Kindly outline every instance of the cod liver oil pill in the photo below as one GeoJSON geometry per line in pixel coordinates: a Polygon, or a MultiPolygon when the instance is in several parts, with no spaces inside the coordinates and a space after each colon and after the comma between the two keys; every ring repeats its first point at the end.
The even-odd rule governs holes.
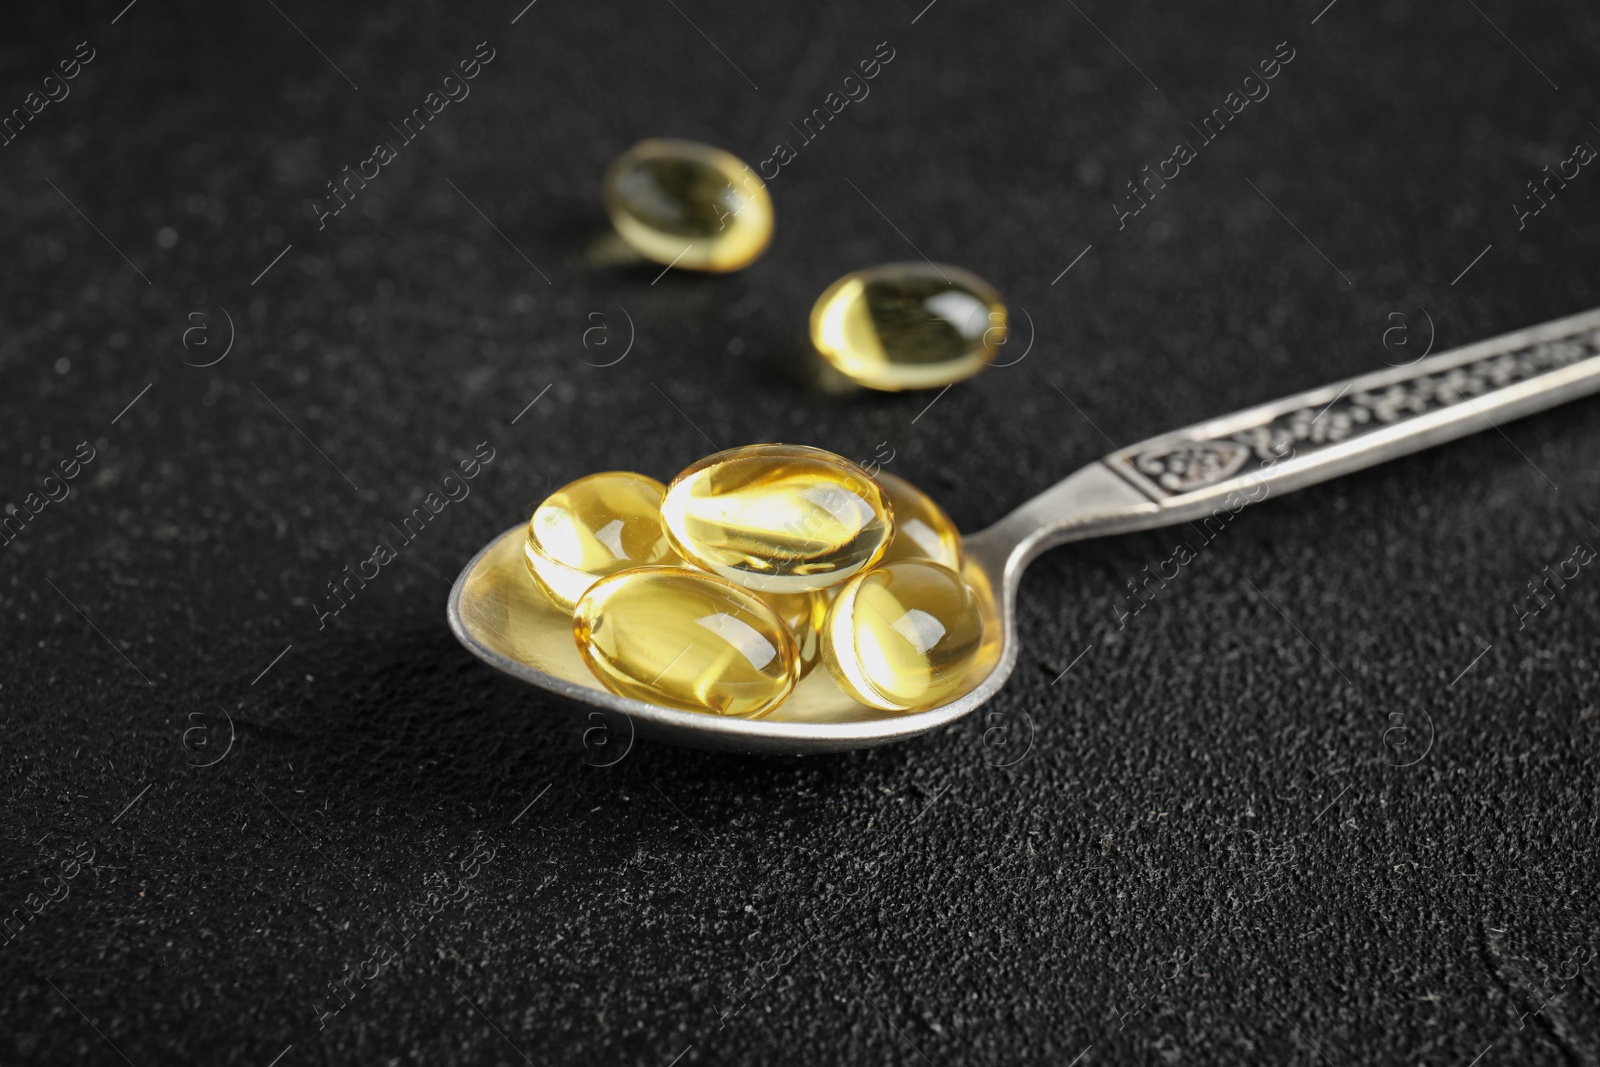
{"type": "Polygon", "coordinates": [[[771,198],[760,178],[738,158],[722,150],[692,140],[652,139],[638,143],[610,164],[602,184],[605,207],[619,235],[640,254],[657,263],[698,271],[725,272],[744,268],[760,256],[771,241],[774,225],[771,198]]]}
{"type": "Polygon", "coordinates": [[[746,588],[770,594],[807,592],[838,584],[878,562],[893,532],[892,510],[879,486],[860,467],[828,451],[803,446],[764,444],[728,450],[705,458],[682,471],[669,486],[661,510],[662,524],[674,549],[690,563],[746,588]]]}
{"type": "Polygon", "coordinates": [[[823,634],[824,661],[842,689],[859,702],[883,710],[912,710],[940,703],[960,687],[982,647],[983,616],[972,590],[957,573],[932,561],[909,559],[877,567],[855,578],[841,590],[829,610],[823,634]]]}
{"type": "Polygon", "coordinates": [[[665,488],[659,481],[633,472],[604,472],[581,478],[554,492],[536,509],[530,521],[523,553],[530,573],[551,602],[569,612],[593,582],[606,575],[627,568],[678,561],[662,530],[659,516],[665,488]]]}
{"type": "Polygon", "coordinates": [[[891,504],[894,520],[894,535],[880,563],[888,563],[904,559],[924,558],[943,565],[959,573],[962,565],[962,544],[959,532],[946,513],[925,493],[909,482],[885,471],[881,471],[875,476],[891,504]]]}
{"type": "Polygon", "coordinates": [[[574,634],[582,656],[598,679],[613,693],[661,705],[737,717],[759,717],[776,707],[792,690],[799,676],[794,636],[772,608],[751,593],[713,576],[679,567],[643,567],[618,572],[595,582],[579,601],[574,614],[574,634]]]}
{"type": "Polygon", "coordinates": [[[793,594],[760,594],[761,599],[769,605],[789,627],[795,638],[798,654],[799,676],[803,679],[821,660],[821,633],[828,608],[838,587],[831,587],[824,590],[793,594]]]}
{"type": "Polygon", "coordinates": [[[974,375],[991,361],[1006,336],[1007,310],[994,289],[977,276],[956,267],[919,262],[887,264],[848,274],[834,282],[818,299],[812,310],[810,330],[813,343],[820,355],[852,381],[869,388],[888,391],[941,387],[974,375]]]}

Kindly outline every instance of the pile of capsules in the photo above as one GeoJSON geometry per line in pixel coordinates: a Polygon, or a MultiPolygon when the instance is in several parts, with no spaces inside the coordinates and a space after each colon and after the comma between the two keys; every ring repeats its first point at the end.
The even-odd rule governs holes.
{"type": "Polygon", "coordinates": [[[782,703],[820,660],[846,695],[869,707],[899,713],[939,704],[965,681],[982,645],[984,617],[977,595],[963,578],[960,533],[934,501],[913,485],[883,471],[874,476],[839,455],[811,447],[764,443],[720,452],[692,464],[668,485],[631,471],[597,473],[566,485],[542,502],[530,519],[524,555],[532,578],[553,605],[571,613],[579,653],[600,682],[613,693],[665,706],[745,718],[762,717],[782,703]]]}
{"type": "MultiPolygon", "coordinates": [[[[771,713],[820,661],[848,697],[883,712],[907,712],[939,704],[962,687],[983,645],[984,613],[963,576],[960,534],[928,495],[894,475],[868,473],[833,452],[769,443],[717,453],[688,467],[667,486],[638,472],[604,472],[577,480],[548,497],[531,516],[525,547],[527,567],[548,601],[571,615],[578,649],[591,671],[611,692],[660,705],[751,719],[771,713]]],[[[929,262],[887,264],[845,274],[824,292],[811,310],[811,338],[819,355],[846,378],[866,388],[893,391],[949,386],[989,366],[1006,337],[1007,310],[992,286],[967,271],[929,262]]],[[[742,270],[764,254],[773,237],[773,204],[764,183],[735,156],[697,141],[653,139],[640,142],[613,161],[603,181],[604,203],[618,236],[639,255],[667,267],[714,273],[742,270]]]]}

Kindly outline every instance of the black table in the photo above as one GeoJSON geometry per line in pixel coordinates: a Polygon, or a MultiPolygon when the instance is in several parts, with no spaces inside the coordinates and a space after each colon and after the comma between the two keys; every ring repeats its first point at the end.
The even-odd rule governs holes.
{"type": "Polygon", "coordinates": [[[1114,445],[1386,364],[1403,343],[1440,350],[1593,305],[1600,175],[1586,165],[1533,215],[1528,185],[1600,138],[1593,6],[1479,3],[890,5],[584,4],[211,5],[113,1],[7,12],[0,50],[6,127],[0,337],[6,507],[26,510],[5,542],[1,864],[0,1064],[1032,1063],[1567,1064],[1600,1062],[1596,880],[1600,571],[1586,567],[1533,615],[1527,585],[1599,538],[1597,401],[1586,401],[1248,510],[1149,605],[1119,626],[1128,581],[1173,553],[1171,532],[1060,549],[1026,576],[1018,673],[982,718],[906,745],[825,758],[740,757],[613,739],[597,760],[576,722],[474,662],[446,630],[443,597],[464,560],[568,479],[614,467],[666,477],[715,447],[787,439],[882,463],[934,492],[965,529],[978,529],[1114,445]],[[971,268],[1005,293],[1019,324],[997,368],[939,395],[845,393],[816,373],[804,329],[815,295],[849,268],[926,257],[971,268]],[[625,262],[608,239],[597,183],[607,160],[641,137],[706,139],[772,173],[778,241],[752,269],[710,278],[625,262]],[[320,617],[327,587],[478,450],[493,460],[338,616],[320,617]],[[1128,200],[1183,140],[1195,158],[1128,200]]]}

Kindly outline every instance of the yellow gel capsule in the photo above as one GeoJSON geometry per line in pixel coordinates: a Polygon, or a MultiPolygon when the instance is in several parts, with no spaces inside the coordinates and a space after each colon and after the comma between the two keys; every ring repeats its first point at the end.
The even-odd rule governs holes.
{"type": "Polygon", "coordinates": [[[820,296],[812,310],[810,329],[813,344],[821,356],[852,381],[872,389],[891,391],[940,387],[972,376],[993,360],[1006,335],[1007,312],[997,292],[985,281],[957,267],[924,263],[892,263],[851,273],[837,280],[820,296]]]}
{"type": "Polygon", "coordinates": [[[669,486],[661,510],[662,524],[674,549],[693,564],[747,588],[773,594],[809,592],[842,582],[879,561],[893,533],[892,510],[878,485],[860,467],[830,452],[805,446],[763,444],[724,451],[702,459],[681,472],[669,486]]]}
{"type": "Polygon", "coordinates": [[[688,140],[648,139],[635,145],[609,165],[603,184],[603,200],[614,227],[627,244],[652,261],[693,270],[720,272],[742,269],[760,256],[771,241],[774,225],[771,198],[760,178],[736,156],[711,146],[688,140]]]}
{"type": "Polygon", "coordinates": [[[826,614],[838,587],[811,592],[794,594],[765,594],[761,597],[789,627],[796,640],[799,677],[804,678],[821,660],[821,634],[826,614]]]}
{"type": "Polygon", "coordinates": [[[960,535],[954,523],[932,498],[909,482],[885,471],[879,471],[876,477],[892,507],[895,528],[893,537],[880,563],[887,563],[905,559],[924,558],[943,565],[959,573],[962,565],[962,544],[960,535]]]}
{"type": "Polygon", "coordinates": [[[983,636],[983,618],[975,595],[957,573],[932,561],[911,559],[880,566],[854,579],[840,591],[825,620],[823,651],[828,668],[842,689],[859,702],[883,710],[910,710],[939,704],[962,684],[979,652],[983,636]]]}
{"type": "Polygon", "coordinates": [[[604,472],[578,479],[550,495],[532,515],[523,552],[530,573],[551,602],[569,612],[596,579],[626,568],[677,561],[660,525],[659,512],[666,488],[657,480],[632,472],[604,472]]]}
{"type": "Polygon", "coordinates": [[[573,621],[575,637],[582,657],[599,680],[613,693],[655,704],[737,717],[758,717],[775,708],[792,690],[798,678],[796,644],[788,627],[769,606],[748,591],[709,575],[679,567],[649,567],[620,571],[596,582],[577,603],[573,621]]]}

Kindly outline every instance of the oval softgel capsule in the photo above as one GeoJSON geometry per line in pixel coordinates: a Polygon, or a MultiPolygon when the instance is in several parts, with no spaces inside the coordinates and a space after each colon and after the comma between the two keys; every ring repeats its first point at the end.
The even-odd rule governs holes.
{"type": "Polygon", "coordinates": [[[810,319],[811,340],[821,357],[856,384],[883,391],[937,388],[971,377],[992,361],[1007,335],[1007,311],[996,290],[976,275],[952,266],[915,262],[888,264],[853,272],[835,281],[816,301],[810,319]]]}
{"type": "Polygon", "coordinates": [[[889,563],[904,559],[925,558],[941,564],[957,572],[961,570],[963,558],[961,536],[955,524],[931,497],[913,484],[886,471],[879,471],[875,477],[890,502],[894,519],[894,535],[880,563],[889,563]]]}
{"type": "Polygon", "coordinates": [[[636,252],[657,263],[706,272],[728,272],[746,267],[763,253],[773,237],[774,219],[772,203],[765,185],[747,165],[726,151],[694,141],[675,139],[648,139],[635,145],[610,164],[603,181],[603,202],[617,232],[636,252]]]}
{"type": "Polygon", "coordinates": [[[798,652],[798,670],[802,680],[821,660],[821,634],[828,607],[838,586],[822,590],[792,594],[760,594],[761,599],[770,606],[789,627],[795,638],[798,652]]]}
{"type": "Polygon", "coordinates": [[[666,489],[659,481],[641,474],[615,471],[593,474],[570,483],[543,500],[530,519],[524,551],[526,564],[534,579],[550,601],[568,612],[595,581],[616,571],[639,566],[678,562],[660,525],[659,511],[666,489]]]}
{"type": "Polygon", "coordinates": [[[881,710],[908,711],[940,703],[963,684],[980,651],[984,630],[982,611],[972,590],[958,573],[930,560],[908,559],[877,567],[846,583],[829,609],[823,632],[823,657],[840,688],[859,702],[881,710]]]}
{"type": "Polygon", "coordinates": [[[661,521],[673,549],[696,566],[751,590],[774,594],[803,593],[836,585],[879,562],[893,533],[892,509],[879,485],[858,466],[832,452],[804,446],[765,444],[726,450],[703,459],[682,471],[669,486],[661,508],[661,521]]]}
{"type": "Polygon", "coordinates": [[[793,633],[773,609],[749,592],[711,575],[676,567],[645,567],[617,572],[596,582],[579,601],[574,612],[574,635],[583,659],[606,688],[619,695],[671,707],[745,718],[764,716],[790,694],[798,678],[798,654],[793,633]]]}

